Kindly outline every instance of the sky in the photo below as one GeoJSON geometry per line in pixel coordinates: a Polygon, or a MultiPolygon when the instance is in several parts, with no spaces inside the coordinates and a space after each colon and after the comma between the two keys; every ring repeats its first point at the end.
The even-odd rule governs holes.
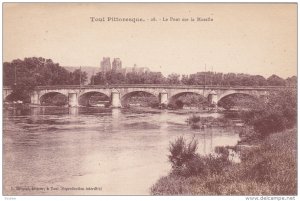
{"type": "Polygon", "coordinates": [[[130,67],[136,64],[141,67],[148,67],[153,71],[160,71],[165,75],[170,73],[189,74],[206,70],[227,73],[227,72],[257,74],[267,77],[273,74],[286,78],[297,74],[297,4],[277,4],[223,3],[217,4],[201,3],[82,3],[4,3],[3,10],[3,61],[10,61],[27,57],[40,57],[49,58],[63,66],[91,66],[100,67],[100,62],[103,57],[120,58],[124,67],[130,67]],[[118,22],[107,21],[108,17],[129,18],[143,18],[143,22],[118,22]],[[198,18],[213,19],[213,21],[190,21],[198,18]],[[104,19],[105,21],[92,22],[91,17],[104,19]],[[180,21],[170,21],[171,18],[179,18],[180,21]],[[190,19],[182,22],[183,18],[190,19]]]}

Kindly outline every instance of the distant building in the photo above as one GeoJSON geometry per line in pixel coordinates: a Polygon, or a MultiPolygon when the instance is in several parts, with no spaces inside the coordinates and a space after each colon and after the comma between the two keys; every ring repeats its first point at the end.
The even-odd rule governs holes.
{"type": "Polygon", "coordinates": [[[120,58],[114,58],[111,64],[110,59],[110,57],[103,57],[103,59],[100,64],[101,70],[101,72],[106,72],[112,70],[116,72],[119,72],[125,75],[128,73],[136,72],[137,73],[141,73],[150,72],[149,68],[147,67],[138,67],[135,63],[133,67],[128,67],[122,68],[122,62],[120,58]]]}
{"type": "Polygon", "coordinates": [[[121,62],[120,58],[114,58],[113,62],[112,63],[112,70],[117,72],[121,72],[122,68],[122,60],[121,62]]]}
{"type": "Polygon", "coordinates": [[[101,70],[101,72],[106,72],[111,70],[111,66],[110,57],[103,57],[103,59],[100,64],[101,70]]]}

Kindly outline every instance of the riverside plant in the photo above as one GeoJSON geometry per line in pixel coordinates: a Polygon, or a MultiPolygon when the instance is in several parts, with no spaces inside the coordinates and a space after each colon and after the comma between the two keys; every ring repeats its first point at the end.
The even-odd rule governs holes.
{"type": "MultiPolygon", "coordinates": [[[[187,171],[172,171],[169,175],[159,179],[156,184],[151,187],[151,194],[154,195],[257,195],[297,195],[297,140],[295,140],[297,135],[297,128],[272,134],[261,141],[259,147],[249,150],[241,159],[241,163],[235,164],[227,164],[226,160],[222,161],[221,158],[217,159],[211,159],[195,158],[193,162],[189,161],[187,167],[193,167],[198,168],[197,174],[192,174],[187,171]],[[225,165],[219,165],[224,161],[225,165]],[[207,169],[213,167],[216,169],[207,169]],[[205,166],[198,165],[205,164],[205,166]]],[[[226,153],[227,151],[222,148],[217,151],[226,153]]]]}
{"type": "Polygon", "coordinates": [[[229,152],[225,147],[219,147],[215,150],[217,154],[210,154],[207,156],[202,156],[197,153],[196,152],[198,148],[198,142],[194,138],[188,142],[182,136],[178,138],[173,142],[170,142],[169,151],[170,151],[169,160],[172,165],[172,170],[173,168],[172,174],[179,175],[189,176],[196,175],[201,175],[205,176],[221,172],[223,169],[231,163],[228,158],[229,152]]]}

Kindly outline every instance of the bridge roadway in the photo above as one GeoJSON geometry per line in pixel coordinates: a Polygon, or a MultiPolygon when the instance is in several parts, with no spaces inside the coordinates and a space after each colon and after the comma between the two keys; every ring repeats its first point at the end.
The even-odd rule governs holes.
{"type": "MultiPolygon", "coordinates": [[[[236,86],[196,85],[171,85],[149,84],[118,84],[116,85],[73,85],[51,86],[38,86],[29,94],[32,104],[40,105],[42,97],[53,94],[62,94],[68,97],[68,105],[71,107],[79,106],[79,99],[83,97],[88,98],[97,93],[104,94],[111,100],[111,107],[121,107],[121,100],[126,97],[132,96],[135,92],[143,92],[151,94],[158,98],[160,104],[168,104],[169,101],[181,95],[189,93],[198,94],[206,97],[211,104],[216,104],[224,97],[235,94],[245,94],[257,98],[266,98],[270,91],[273,91],[290,88],[296,90],[296,87],[261,86],[236,86]]],[[[3,101],[11,94],[12,90],[10,87],[3,87],[3,101]]]]}

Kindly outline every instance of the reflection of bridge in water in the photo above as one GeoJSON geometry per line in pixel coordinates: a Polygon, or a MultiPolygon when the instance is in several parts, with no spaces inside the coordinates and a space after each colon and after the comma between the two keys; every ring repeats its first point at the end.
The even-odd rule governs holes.
{"type": "MultiPolygon", "coordinates": [[[[175,97],[185,94],[196,94],[204,96],[210,104],[216,104],[223,98],[235,94],[243,94],[258,98],[266,98],[270,91],[275,91],[281,89],[286,89],[288,88],[296,90],[296,87],[273,87],[269,86],[255,87],[226,86],[224,86],[182,85],[166,85],[144,84],[140,84],[136,85],[132,84],[105,85],[63,86],[36,86],[29,96],[32,104],[41,105],[41,101],[44,96],[54,96],[58,94],[61,94],[67,97],[69,107],[75,107],[80,105],[79,100],[80,98],[84,98],[88,99],[95,94],[100,94],[106,96],[111,102],[112,107],[121,107],[121,100],[125,97],[131,96],[138,92],[143,92],[155,96],[158,100],[160,104],[166,104],[175,97]]],[[[3,87],[3,100],[5,101],[13,91],[10,87],[3,87]]]]}

